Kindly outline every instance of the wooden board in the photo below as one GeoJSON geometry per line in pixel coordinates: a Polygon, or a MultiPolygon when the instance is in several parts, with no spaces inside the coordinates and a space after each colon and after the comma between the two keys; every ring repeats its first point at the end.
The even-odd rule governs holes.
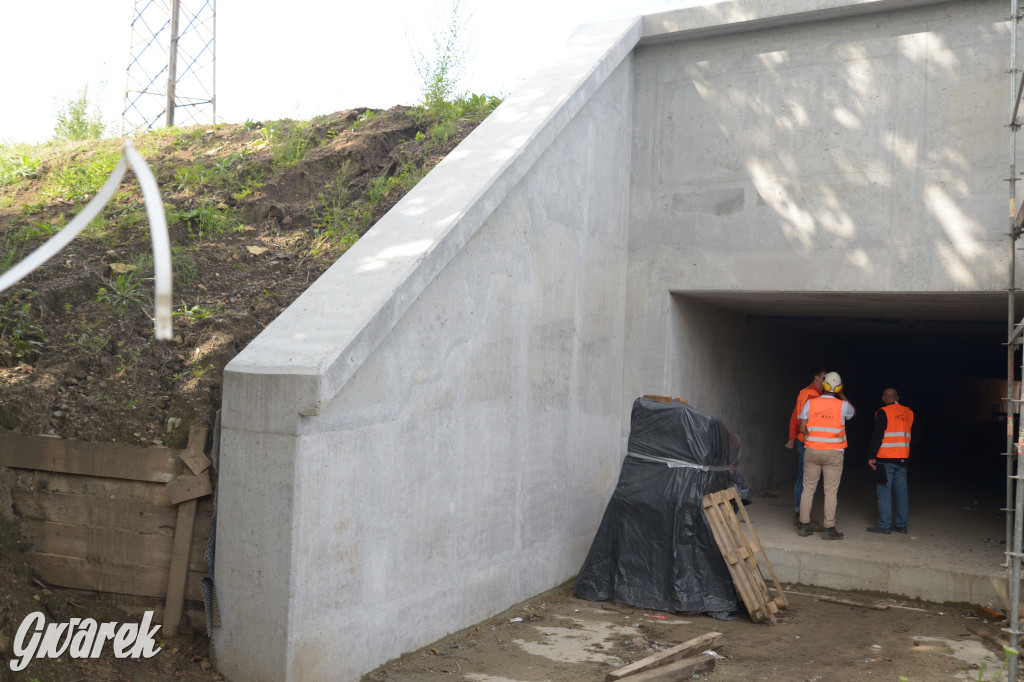
{"type": "Polygon", "coordinates": [[[209,472],[204,471],[199,475],[194,475],[189,472],[181,475],[166,485],[169,498],[172,504],[178,504],[201,497],[213,494],[213,487],[209,472]]]}
{"type": "Polygon", "coordinates": [[[197,500],[190,499],[178,505],[178,521],[174,538],[174,545],[170,565],[164,619],[165,635],[175,637],[181,618],[190,553],[197,500]]]}
{"type": "Polygon", "coordinates": [[[11,467],[141,481],[168,482],[183,471],[183,465],[177,455],[178,451],[168,448],[143,448],[113,443],[102,443],[42,437],[34,437],[8,432],[0,433],[0,465],[11,467]]]}
{"type": "Polygon", "coordinates": [[[160,506],[171,507],[164,482],[148,482],[125,480],[21,469],[7,469],[7,476],[13,481],[11,487],[32,492],[45,491],[94,496],[101,499],[132,500],[139,502],[146,502],[160,506]]]}
{"type": "Polygon", "coordinates": [[[632,675],[668,664],[697,652],[701,652],[718,647],[723,635],[717,632],[710,632],[701,636],[652,655],[611,672],[605,678],[606,682],[616,682],[625,678],[633,679],[632,675]]]}
{"type": "MultiPolygon", "coordinates": [[[[104,592],[165,598],[168,582],[168,568],[108,564],[94,564],[82,558],[59,556],[30,551],[25,554],[35,568],[40,579],[45,583],[52,585],[104,592]]],[[[205,573],[189,572],[186,580],[185,599],[203,601],[199,584],[205,573]]]]}
{"type": "Polygon", "coordinates": [[[703,499],[703,508],[738,593],[754,623],[769,620],[779,609],[789,605],[756,535],[752,524],[734,488],[724,490],[706,495],[703,499]],[[776,597],[771,596],[765,583],[759,558],[763,563],[776,589],[776,597]],[[746,530],[741,525],[734,511],[734,503],[742,514],[746,530]]]}
{"type": "MultiPolygon", "coordinates": [[[[50,523],[24,519],[28,542],[34,550],[40,553],[85,559],[89,564],[98,568],[105,564],[115,564],[147,566],[168,570],[172,560],[174,536],[167,534],[148,534],[92,527],[50,523]]],[[[206,574],[208,570],[204,555],[207,540],[196,537],[192,540],[188,569],[206,574]]]]}
{"type": "Polygon", "coordinates": [[[697,654],[697,655],[673,662],[661,667],[646,671],[624,678],[624,682],[679,682],[692,679],[695,674],[711,671],[715,666],[715,658],[710,654],[697,654]]]}
{"type": "Polygon", "coordinates": [[[211,461],[204,453],[205,441],[207,433],[206,427],[194,423],[191,427],[187,446],[184,450],[180,451],[178,456],[194,475],[199,475],[213,464],[211,461]]]}
{"type": "MultiPolygon", "coordinates": [[[[106,496],[71,494],[41,490],[34,491],[15,489],[11,491],[16,514],[22,519],[106,529],[131,531],[142,534],[173,535],[177,519],[177,508],[169,505],[161,506],[129,499],[110,499],[106,496]]],[[[201,500],[197,508],[196,535],[209,538],[212,528],[212,498],[201,500]]]]}

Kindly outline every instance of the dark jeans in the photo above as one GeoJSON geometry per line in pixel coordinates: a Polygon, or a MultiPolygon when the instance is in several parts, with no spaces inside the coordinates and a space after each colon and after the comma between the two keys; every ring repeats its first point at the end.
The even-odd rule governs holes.
{"type": "Polygon", "coordinates": [[[907,473],[907,467],[899,464],[876,460],[876,465],[884,466],[888,480],[887,483],[876,483],[879,515],[878,528],[889,529],[893,526],[892,510],[894,497],[896,506],[895,528],[906,528],[908,520],[909,504],[907,473]]]}

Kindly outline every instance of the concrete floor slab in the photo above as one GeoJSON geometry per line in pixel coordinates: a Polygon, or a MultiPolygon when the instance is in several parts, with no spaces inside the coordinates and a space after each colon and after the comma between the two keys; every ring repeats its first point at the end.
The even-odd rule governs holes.
{"type": "MultiPolygon", "coordinates": [[[[958,487],[949,479],[917,480],[910,474],[910,521],[907,534],[874,535],[865,530],[878,520],[874,484],[858,471],[851,472],[852,462],[848,461],[839,492],[836,527],[846,535],[842,541],[823,541],[818,534],[799,538],[793,525],[792,491],[776,491],[777,497],[758,497],[745,509],[779,581],[832,588],[868,590],[938,602],[958,602],[1006,608],[1005,521],[1000,508],[1005,504],[1004,493],[966,485],[958,487]]],[[[820,485],[813,513],[818,520],[822,518],[820,485]]]]}

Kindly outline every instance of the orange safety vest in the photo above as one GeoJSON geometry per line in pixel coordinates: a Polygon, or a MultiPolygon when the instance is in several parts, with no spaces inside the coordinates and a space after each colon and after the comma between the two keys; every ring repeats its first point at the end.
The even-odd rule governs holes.
{"type": "Polygon", "coordinates": [[[893,403],[878,409],[885,412],[887,419],[887,423],[882,442],[875,458],[882,459],[909,459],[910,449],[911,430],[914,416],[911,409],[897,403],[893,403]]]}
{"type": "Polygon", "coordinates": [[[842,416],[843,401],[837,398],[823,397],[809,399],[808,404],[808,410],[806,446],[813,449],[826,450],[844,450],[847,446],[846,432],[842,416]]]}
{"type": "MultiPolygon", "coordinates": [[[[802,411],[803,406],[806,402],[808,400],[814,397],[818,397],[822,394],[813,384],[801,390],[798,395],[795,408],[794,415],[798,416],[802,411]]],[[[803,433],[798,431],[796,438],[800,441],[805,441],[805,437],[803,433]]]]}

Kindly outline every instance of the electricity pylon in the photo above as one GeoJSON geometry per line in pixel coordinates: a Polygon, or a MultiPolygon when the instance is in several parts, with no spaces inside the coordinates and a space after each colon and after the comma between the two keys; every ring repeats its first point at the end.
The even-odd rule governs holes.
{"type": "Polygon", "coordinates": [[[130,51],[120,135],[129,135],[165,125],[188,125],[211,124],[216,120],[215,93],[215,52],[216,0],[134,0],[130,51]]]}

